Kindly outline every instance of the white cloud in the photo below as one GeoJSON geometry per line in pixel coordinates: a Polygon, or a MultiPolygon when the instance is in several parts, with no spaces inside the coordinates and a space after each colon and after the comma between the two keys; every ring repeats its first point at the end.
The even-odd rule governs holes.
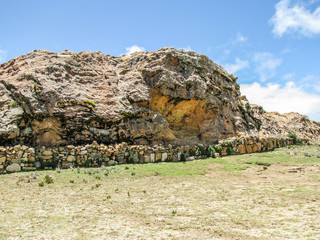
{"type": "Polygon", "coordinates": [[[7,55],[7,51],[3,50],[0,49],[0,63],[2,63],[6,61],[7,55]]]}
{"type": "Polygon", "coordinates": [[[249,62],[245,60],[241,60],[240,58],[236,58],[235,63],[233,64],[227,64],[225,65],[225,69],[230,73],[234,74],[236,72],[245,68],[248,68],[249,66],[249,62]]]}
{"type": "Polygon", "coordinates": [[[250,103],[259,105],[263,106],[265,110],[270,111],[277,111],[281,113],[294,112],[298,112],[301,114],[307,115],[313,120],[320,120],[320,110],[318,106],[320,105],[320,95],[314,94],[310,94],[305,91],[300,87],[296,86],[295,82],[289,81],[283,88],[278,84],[271,83],[264,86],[260,85],[260,83],[255,82],[251,84],[241,84],[241,94],[246,95],[250,103]]]}
{"type": "Polygon", "coordinates": [[[281,65],[282,61],[282,59],[274,57],[273,54],[266,52],[258,52],[254,54],[253,59],[256,64],[256,67],[255,71],[259,74],[260,78],[260,81],[265,81],[270,78],[274,76],[276,71],[276,68],[281,65]]]}
{"type": "Polygon", "coordinates": [[[144,52],[145,50],[146,49],[137,45],[133,45],[131,46],[126,48],[126,55],[129,55],[135,52],[144,52]]]}
{"type": "Polygon", "coordinates": [[[310,36],[314,34],[320,34],[320,7],[318,7],[312,12],[304,7],[303,5],[296,4],[292,7],[290,7],[290,0],[282,0],[275,5],[276,11],[270,20],[270,23],[274,25],[273,32],[275,35],[280,37],[284,34],[290,32],[298,32],[306,36],[310,36]]]}

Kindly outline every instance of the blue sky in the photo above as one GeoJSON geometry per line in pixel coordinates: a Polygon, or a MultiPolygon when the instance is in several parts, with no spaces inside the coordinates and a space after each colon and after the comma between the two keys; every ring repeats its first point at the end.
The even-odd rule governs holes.
{"type": "Polygon", "coordinates": [[[199,0],[195,1],[165,0],[158,1],[130,0],[81,1],[67,0],[43,1],[1,0],[0,5],[0,20],[2,24],[0,32],[0,63],[36,49],[45,49],[57,52],[67,49],[78,52],[91,50],[117,56],[134,51],[152,51],[168,46],[195,51],[206,55],[211,59],[236,75],[240,84],[242,94],[246,95],[250,102],[262,105],[267,111],[289,112],[293,111],[305,114],[313,120],[320,120],[320,0],[199,0]]]}

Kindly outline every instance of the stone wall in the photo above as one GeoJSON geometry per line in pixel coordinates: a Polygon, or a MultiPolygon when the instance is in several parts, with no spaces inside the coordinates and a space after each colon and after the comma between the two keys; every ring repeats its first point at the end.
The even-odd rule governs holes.
{"type": "Polygon", "coordinates": [[[0,147],[0,173],[48,169],[76,167],[95,167],[129,163],[145,163],[167,161],[186,161],[211,157],[218,157],[233,154],[241,154],[268,151],[278,147],[283,147],[294,144],[292,140],[288,138],[274,138],[244,137],[242,138],[234,138],[227,140],[219,141],[219,144],[212,146],[205,146],[200,144],[196,146],[175,146],[169,145],[165,147],[160,145],[151,147],[140,145],[132,145],[130,146],[126,143],[117,144],[108,146],[94,142],[91,145],[77,146],[70,145],[50,148],[42,147],[37,148],[20,145],[4,147],[0,147]]]}

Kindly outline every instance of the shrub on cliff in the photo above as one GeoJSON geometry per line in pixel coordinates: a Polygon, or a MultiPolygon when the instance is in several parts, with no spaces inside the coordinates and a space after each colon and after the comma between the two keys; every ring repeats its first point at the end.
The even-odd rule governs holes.
{"type": "Polygon", "coordinates": [[[297,135],[291,132],[287,135],[290,139],[292,139],[294,144],[297,144],[298,140],[298,139],[297,135]]]}

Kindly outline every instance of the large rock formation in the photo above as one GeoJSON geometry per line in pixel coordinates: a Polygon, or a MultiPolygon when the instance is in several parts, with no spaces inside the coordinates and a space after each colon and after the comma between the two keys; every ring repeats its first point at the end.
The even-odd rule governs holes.
{"type": "Polygon", "coordinates": [[[313,144],[320,144],[320,126],[319,122],[314,121],[310,120],[307,116],[292,112],[290,113],[280,114],[277,112],[269,112],[265,111],[262,107],[258,105],[252,104],[251,108],[254,112],[255,117],[256,117],[262,121],[262,124],[260,134],[263,136],[273,136],[277,137],[282,136],[286,136],[290,133],[296,134],[298,138],[307,140],[313,144]]]}
{"type": "Polygon", "coordinates": [[[65,50],[59,54],[43,50],[36,50],[0,65],[0,145],[4,145],[22,143],[32,145],[84,144],[94,140],[107,144],[125,141],[129,143],[143,144],[174,143],[188,144],[203,143],[213,143],[220,139],[240,135],[256,134],[262,122],[254,117],[249,105],[240,99],[240,91],[235,77],[203,55],[191,52],[169,48],[164,48],[154,52],[138,53],[117,57],[106,55],[99,52],[86,52],[76,53],[65,50]]]}

